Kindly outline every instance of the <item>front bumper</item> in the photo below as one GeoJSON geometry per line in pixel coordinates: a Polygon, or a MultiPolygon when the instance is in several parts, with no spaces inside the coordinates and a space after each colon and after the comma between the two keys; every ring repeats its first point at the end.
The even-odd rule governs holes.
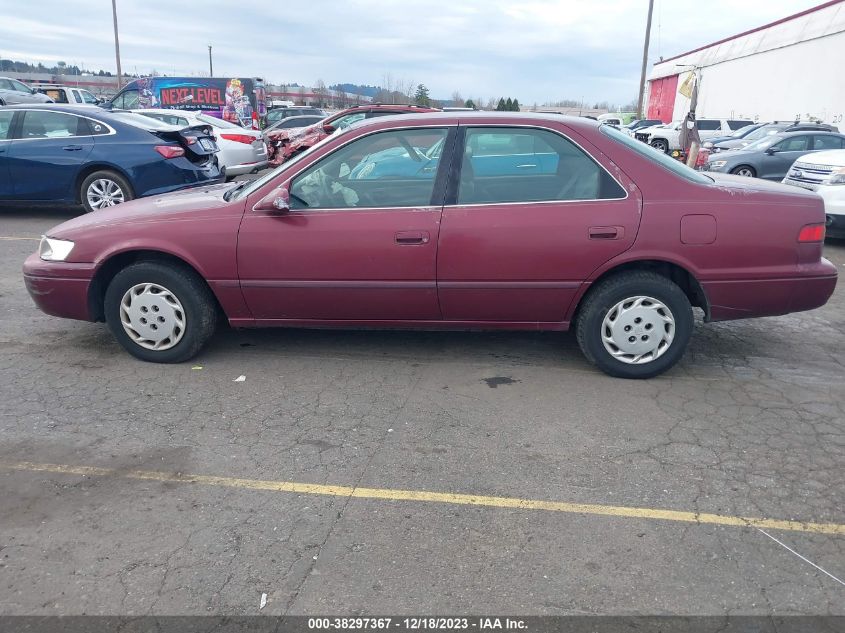
{"type": "Polygon", "coordinates": [[[24,280],[27,290],[38,308],[47,314],[60,317],[88,321],[92,320],[88,302],[89,288],[94,272],[94,264],[86,264],[62,262],[44,262],[36,252],[26,259],[23,268],[24,280]]]}

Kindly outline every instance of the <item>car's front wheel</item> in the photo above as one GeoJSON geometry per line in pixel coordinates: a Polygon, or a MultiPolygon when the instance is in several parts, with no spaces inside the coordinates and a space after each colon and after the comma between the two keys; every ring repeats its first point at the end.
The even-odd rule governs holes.
{"type": "Polygon", "coordinates": [[[733,169],[730,173],[736,175],[747,177],[755,177],[757,172],[751,167],[746,165],[742,165],[733,169]]]}
{"type": "Polygon", "coordinates": [[[661,152],[668,153],[669,147],[668,142],[663,139],[655,139],[650,142],[651,146],[661,152]]]}
{"type": "Polygon", "coordinates": [[[104,310],[107,323],[118,342],[133,356],[146,361],[165,363],[183,362],[195,356],[211,337],[217,324],[216,302],[207,285],[194,273],[186,268],[158,262],[147,261],[130,265],[116,274],[105,292],[104,310]]]}
{"type": "Polygon", "coordinates": [[[690,302],[679,286],[664,276],[646,271],[630,271],[611,277],[591,290],[579,310],[575,325],[578,343],[586,357],[603,371],[611,376],[627,378],[648,378],[661,374],[676,364],[683,355],[692,332],[693,318],[690,302]]]}
{"type": "Polygon", "coordinates": [[[113,171],[104,170],[92,173],[84,179],[80,187],[80,199],[87,213],[89,212],[113,206],[133,199],[134,195],[131,187],[124,177],[113,171]]]}

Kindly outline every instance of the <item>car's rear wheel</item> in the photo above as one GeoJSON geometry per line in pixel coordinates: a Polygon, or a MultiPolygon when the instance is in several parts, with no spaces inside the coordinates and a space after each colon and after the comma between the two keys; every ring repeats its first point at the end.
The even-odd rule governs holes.
{"type": "Polygon", "coordinates": [[[742,165],[735,168],[730,171],[731,174],[737,175],[745,177],[756,177],[756,171],[751,167],[746,165],[742,165]]]}
{"type": "Polygon", "coordinates": [[[666,153],[668,153],[669,147],[668,142],[663,139],[653,139],[650,144],[653,147],[659,151],[666,153]]]}
{"type": "Polygon", "coordinates": [[[591,290],[579,310],[575,325],[577,340],[585,356],[603,371],[611,376],[627,378],[648,378],[661,374],[676,364],[683,355],[692,332],[693,318],[691,306],[688,298],[678,285],[662,275],[646,271],[630,271],[611,277],[591,290]]]}
{"type": "Polygon", "coordinates": [[[84,179],[80,187],[80,199],[86,211],[89,212],[113,206],[133,199],[134,195],[131,187],[125,178],[113,171],[104,170],[94,172],[84,179]]]}
{"type": "Polygon", "coordinates": [[[107,323],[118,342],[133,356],[146,361],[165,363],[183,362],[195,356],[211,337],[217,324],[216,302],[204,281],[189,269],[156,262],[147,261],[129,265],[114,276],[105,293],[104,310],[107,323]]]}

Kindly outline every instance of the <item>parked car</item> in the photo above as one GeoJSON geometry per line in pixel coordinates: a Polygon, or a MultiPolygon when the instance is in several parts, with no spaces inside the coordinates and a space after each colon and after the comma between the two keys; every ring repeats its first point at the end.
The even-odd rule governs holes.
{"type": "Polygon", "coordinates": [[[182,362],[194,356],[209,341],[221,314],[234,326],[344,326],[566,330],[572,327],[587,358],[613,377],[645,378],[665,372],[681,358],[693,331],[693,305],[703,310],[705,322],[780,314],[817,308],[830,298],[837,280],[836,267],[822,257],[825,215],[821,198],[797,187],[695,171],[612,128],[580,117],[480,113],[429,113],[379,118],[337,132],[277,169],[253,181],[189,191],[121,206],[106,224],[97,214],[76,218],[51,229],[24,265],[24,280],[34,301],[47,314],[106,323],[120,344],[135,357],[152,362],[182,362]],[[440,143],[435,178],[384,176],[364,180],[350,177],[375,153],[391,150],[417,164],[440,143]],[[513,171],[511,161],[492,162],[484,175],[474,169],[472,148],[481,146],[507,153],[518,166],[536,151],[555,154],[556,170],[545,173],[513,171]]]}
{"type": "Polygon", "coordinates": [[[82,204],[87,212],[108,207],[136,198],[160,194],[195,185],[219,182],[220,172],[213,154],[218,150],[208,125],[182,129],[131,113],[110,113],[92,106],[36,105],[8,106],[0,110],[0,203],[45,203],[82,204]]]}
{"type": "Polygon", "coordinates": [[[201,112],[154,109],[136,110],[138,114],[158,120],[170,125],[181,127],[200,126],[211,126],[213,135],[219,149],[217,157],[220,166],[227,178],[248,173],[255,173],[267,166],[268,160],[267,148],[261,132],[244,128],[238,125],[201,112]]]}
{"type": "Polygon", "coordinates": [[[81,88],[68,86],[57,84],[39,84],[37,88],[38,92],[48,96],[54,103],[71,104],[80,104],[99,105],[105,101],[97,97],[87,90],[81,88]]]}
{"type": "Polygon", "coordinates": [[[818,132],[813,134],[805,132],[788,132],[767,136],[752,143],[741,149],[724,151],[709,155],[704,170],[735,174],[740,176],[757,177],[780,182],[786,175],[794,161],[804,155],[824,150],[845,148],[845,135],[828,132],[818,132]]]}
{"type": "Polygon", "coordinates": [[[283,119],[296,116],[310,115],[322,118],[326,116],[325,112],[320,108],[303,106],[292,106],[288,107],[276,107],[268,110],[265,123],[269,126],[278,122],[283,119]]]}
{"type": "Polygon", "coordinates": [[[740,149],[762,138],[783,132],[805,131],[810,132],[839,132],[838,128],[832,125],[812,122],[775,122],[760,125],[746,135],[731,137],[725,140],[713,139],[709,142],[702,143],[704,147],[715,153],[732,149],[740,149]]]}
{"type": "Polygon", "coordinates": [[[50,103],[53,101],[46,95],[39,93],[37,89],[32,88],[17,80],[0,76],[0,106],[18,104],[45,103],[50,103]]]}
{"type": "Polygon", "coordinates": [[[754,123],[742,127],[727,135],[712,137],[702,143],[702,148],[710,150],[717,144],[725,142],[731,142],[737,140],[744,139],[750,135],[756,130],[769,124],[766,123],[754,123]]]}
{"type": "MultiPolygon", "coordinates": [[[[750,120],[736,119],[723,119],[701,118],[696,120],[699,136],[702,142],[712,137],[724,135],[754,123],[750,120]]],[[[651,132],[646,141],[657,150],[667,153],[677,150],[684,150],[680,143],[681,129],[682,123],[678,123],[669,128],[661,128],[651,132]]]]}
{"type": "Polygon", "coordinates": [[[310,115],[302,115],[288,117],[277,121],[263,131],[263,136],[267,146],[268,154],[268,161],[278,165],[276,157],[277,153],[280,149],[288,140],[291,134],[296,133],[306,127],[317,124],[325,118],[324,116],[310,115]]]}
{"type": "Polygon", "coordinates": [[[637,119],[622,128],[622,131],[633,137],[635,132],[643,129],[661,125],[664,123],[658,119],[637,119]]]}
{"type": "Polygon", "coordinates": [[[845,149],[818,152],[809,157],[797,159],[788,172],[783,183],[804,188],[814,192],[822,197],[825,206],[827,234],[832,237],[845,238],[845,149]]]}
{"type": "Polygon", "coordinates": [[[273,141],[281,143],[277,147],[276,152],[271,160],[271,165],[277,165],[306,150],[333,132],[343,129],[359,121],[388,115],[412,113],[437,112],[437,109],[411,105],[370,104],[362,106],[356,106],[339,112],[311,126],[292,132],[278,130],[267,137],[273,141]]]}

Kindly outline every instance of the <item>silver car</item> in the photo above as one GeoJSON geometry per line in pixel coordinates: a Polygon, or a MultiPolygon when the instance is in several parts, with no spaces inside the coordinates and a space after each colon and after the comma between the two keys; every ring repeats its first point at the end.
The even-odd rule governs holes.
{"type": "Polygon", "coordinates": [[[225,168],[226,178],[248,173],[254,173],[266,167],[268,163],[268,151],[261,131],[248,129],[202,112],[167,109],[139,109],[132,112],[173,125],[184,127],[206,124],[211,126],[220,151],[217,155],[220,166],[225,168]]]}
{"type": "Polygon", "coordinates": [[[31,88],[25,84],[17,80],[0,76],[0,106],[5,105],[40,103],[53,103],[52,99],[46,95],[39,92],[36,88],[31,88]]]}

